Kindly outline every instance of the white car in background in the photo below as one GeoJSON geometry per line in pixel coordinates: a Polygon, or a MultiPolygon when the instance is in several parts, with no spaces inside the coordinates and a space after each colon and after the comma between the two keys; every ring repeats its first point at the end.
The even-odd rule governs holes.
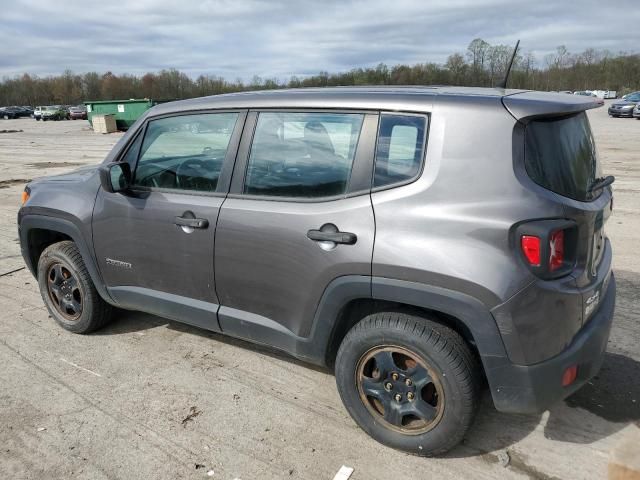
{"type": "Polygon", "coordinates": [[[593,93],[598,97],[604,99],[613,99],[617,98],[617,91],[601,90],[592,90],[591,93],[593,93]]]}

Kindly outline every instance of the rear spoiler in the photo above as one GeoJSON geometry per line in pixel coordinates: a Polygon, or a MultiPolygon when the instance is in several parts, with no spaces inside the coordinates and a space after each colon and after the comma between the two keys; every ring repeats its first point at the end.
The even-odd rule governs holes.
{"type": "Polygon", "coordinates": [[[601,106],[590,97],[581,96],[562,93],[541,92],[535,91],[526,91],[502,96],[502,102],[507,111],[517,120],[525,123],[530,120],[537,117],[561,116],[576,113],[601,106]]]}

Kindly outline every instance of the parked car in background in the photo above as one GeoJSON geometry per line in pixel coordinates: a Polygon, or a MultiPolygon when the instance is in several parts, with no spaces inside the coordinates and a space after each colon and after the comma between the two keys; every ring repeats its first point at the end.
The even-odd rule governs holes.
{"type": "Polygon", "coordinates": [[[615,91],[603,90],[592,90],[591,92],[595,94],[598,98],[607,99],[613,99],[617,98],[617,92],[615,91]]]}
{"type": "Polygon", "coordinates": [[[640,120],[640,103],[638,103],[634,109],[633,111],[633,115],[636,119],[640,120]]]}
{"type": "Polygon", "coordinates": [[[62,113],[62,119],[67,120],[71,119],[70,118],[70,112],[69,110],[70,106],[66,105],[58,105],[59,108],[62,113]]]}
{"type": "Polygon", "coordinates": [[[34,112],[34,108],[30,106],[21,106],[18,108],[21,108],[25,113],[25,115],[23,116],[33,117],[34,112]]]}
{"type": "Polygon", "coordinates": [[[593,92],[589,91],[575,91],[573,95],[577,95],[591,97],[601,106],[604,105],[604,99],[596,96],[593,92]]]}
{"type": "Polygon", "coordinates": [[[86,120],[87,118],[87,111],[85,106],[81,105],[82,106],[73,106],[69,108],[69,115],[71,120],[75,120],[80,119],[86,120]]]}
{"type": "Polygon", "coordinates": [[[18,115],[16,111],[10,107],[3,107],[1,108],[0,109],[0,118],[5,119],[5,120],[18,118],[18,115]]]}
{"type": "Polygon", "coordinates": [[[59,106],[42,106],[41,109],[41,117],[43,121],[52,120],[61,120],[67,118],[67,112],[59,106]]]}
{"type": "Polygon", "coordinates": [[[613,103],[609,106],[608,111],[609,115],[616,117],[627,117],[632,118],[634,115],[634,109],[639,102],[640,104],[640,92],[637,92],[627,95],[625,99],[622,99],[613,103]]]}

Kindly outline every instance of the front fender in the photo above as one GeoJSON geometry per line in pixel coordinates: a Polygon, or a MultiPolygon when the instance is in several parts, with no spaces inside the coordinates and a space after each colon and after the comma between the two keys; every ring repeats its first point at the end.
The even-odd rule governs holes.
{"type": "Polygon", "coordinates": [[[39,214],[27,213],[21,211],[19,215],[18,224],[19,235],[22,255],[26,265],[33,275],[37,277],[37,265],[33,260],[29,238],[29,233],[34,229],[50,230],[51,231],[61,233],[71,238],[76,245],[81,255],[87,269],[96,289],[102,298],[109,303],[113,304],[115,303],[108,293],[103,282],[91,245],[81,233],[81,229],[71,218],[63,218],[39,214]]]}

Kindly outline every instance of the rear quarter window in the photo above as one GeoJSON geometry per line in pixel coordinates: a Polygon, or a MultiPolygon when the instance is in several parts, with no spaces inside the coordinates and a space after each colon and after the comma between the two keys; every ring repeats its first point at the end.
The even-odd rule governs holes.
{"type": "Polygon", "coordinates": [[[427,120],[426,116],[395,114],[382,114],[379,127],[375,166],[374,187],[380,187],[407,182],[413,179],[420,173],[424,152],[427,120]]]}

